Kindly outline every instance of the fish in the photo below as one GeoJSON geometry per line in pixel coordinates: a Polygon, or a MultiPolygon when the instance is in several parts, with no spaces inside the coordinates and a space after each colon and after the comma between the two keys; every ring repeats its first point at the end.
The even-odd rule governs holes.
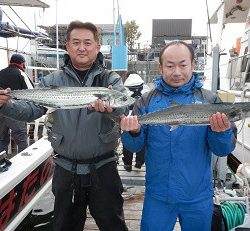
{"type": "Polygon", "coordinates": [[[102,87],[56,87],[54,88],[41,88],[18,90],[13,90],[5,95],[10,96],[15,99],[29,101],[34,103],[40,105],[50,108],[57,109],[68,109],[83,108],[87,107],[91,105],[98,99],[103,100],[103,106],[110,106],[114,108],[126,107],[134,103],[135,99],[119,91],[102,87]]]}
{"type": "Polygon", "coordinates": [[[175,128],[181,125],[191,126],[206,125],[210,125],[209,120],[212,115],[217,112],[224,113],[228,118],[230,122],[235,122],[239,120],[243,120],[248,117],[250,117],[250,102],[239,102],[235,103],[226,103],[204,104],[194,104],[186,105],[174,104],[173,106],[143,115],[138,117],[138,121],[140,124],[151,125],[168,125],[175,128]]]}

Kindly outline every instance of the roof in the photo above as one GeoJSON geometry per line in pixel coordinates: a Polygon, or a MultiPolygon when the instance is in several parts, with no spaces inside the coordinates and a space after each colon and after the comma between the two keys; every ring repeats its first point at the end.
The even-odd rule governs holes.
{"type": "Polygon", "coordinates": [[[112,24],[95,24],[96,26],[102,30],[102,32],[109,33],[113,33],[114,29],[114,25],[112,24]]]}
{"type": "Polygon", "coordinates": [[[22,6],[35,7],[47,8],[51,7],[47,4],[39,0],[0,0],[0,5],[4,5],[17,6],[22,6]]]}
{"type": "Polygon", "coordinates": [[[153,29],[152,36],[155,37],[176,37],[178,36],[191,37],[192,23],[192,19],[153,19],[153,29]]]}

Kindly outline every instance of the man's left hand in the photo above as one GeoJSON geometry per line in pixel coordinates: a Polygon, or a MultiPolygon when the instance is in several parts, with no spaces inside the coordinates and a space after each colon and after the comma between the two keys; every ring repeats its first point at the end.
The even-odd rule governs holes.
{"type": "MultiPolygon", "coordinates": [[[[111,113],[113,110],[114,109],[107,104],[109,103],[105,101],[104,103],[101,99],[97,99],[99,100],[96,100],[94,104],[89,106],[88,109],[90,110],[94,110],[100,112],[107,112],[111,113]]],[[[109,85],[108,87],[111,91],[112,89],[112,85],[109,85]]]]}
{"type": "Polygon", "coordinates": [[[231,128],[231,123],[228,119],[226,115],[223,113],[218,112],[214,114],[213,114],[210,119],[210,122],[211,130],[217,132],[223,132],[231,128]]]}

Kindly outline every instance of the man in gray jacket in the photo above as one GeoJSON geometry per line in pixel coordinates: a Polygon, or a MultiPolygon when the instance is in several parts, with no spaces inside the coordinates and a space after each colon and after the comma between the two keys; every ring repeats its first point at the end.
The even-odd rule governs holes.
{"type": "MultiPolygon", "coordinates": [[[[128,230],[124,220],[122,195],[123,187],[117,170],[115,153],[114,153],[120,133],[119,129],[107,115],[111,113],[117,116],[127,112],[127,108],[113,109],[110,107],[104,107],[101,100],[97,100],[92,108],[85,109],[63,110],[57,110],[52,113],[53,119],[52,129],[49,133],[49,140],[55,152],[55,169],[53,177],[52,190],[55,196],[54,213],[54,231],[83,231],[86,218],[86,210],[89,206],[89,210],[100,230],[105,231],[122,231],[128,230]]],[[[114,72],[105,70],[103,66],[103,57],[100,51],[99,34],[96,26],[91,23],[83,23],[79,21],[74,21],[69,24],[67,31],[66,46],[68,53],[65,57],[65,65],[62,69],[47,76],[41,81],[40,85],[44,87],[55,87],[59,86],[78,87],[89,87],[94,86],[111,87],[116,90],[125,91],[120,77],[114,72]]],[[[13,100],[8,102],[9,98],[5,95],[10,89],[0,90],[0,113],[18,120],[31,121],[41,116],[46,113],[47,109],[38,105],[20,100],[18,101],[13,100]]]]}

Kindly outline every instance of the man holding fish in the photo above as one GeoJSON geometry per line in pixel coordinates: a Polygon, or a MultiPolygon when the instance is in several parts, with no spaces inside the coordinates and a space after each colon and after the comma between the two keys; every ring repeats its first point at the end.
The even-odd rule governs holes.
{"type": "MultiPolygon", "coordinates": [[[[157,123],[157,121],[150,121],[152,125],[146,122],[140,124],[140,119],[143,121],[142,117],[136,117],[146,114],[156,112],[154,119],[157,119],[157,110],[173,107],[173,112],[175,103],[184,105],[193,104],[216,103],[221,101],[218,97],[207,90],[203,89],[197,74],[193,73],[195,65],[194,60],[194,51],[189,45],[181,41],[173,41],[164,47],[160,53],[159,61],[160,61],[159,67],[162,75],[155,80],[155,89],[145,94],[135,103],[132,116],[122,116],[120,126],[123,131],[122,138],[123,145],[129,150],[133,152],[139,152],[145,145],[146,149],[145,157],[146,171],[146,187],[141,225],[141,231],[155,230],[160,231],[172,231],[178,218],[183,231],[210,231],[213,211],[213,195],[211,165],[211,158],[212,152],[216,155],[221,156],[225,156],[234,150],[235,144],[235,138],[232,129],[233,126],[227,117],[224,113],[216,112],[212,114],[209,120],[209,125],[199,124],[195,124],[198,126],[181,126],[174,128],[166,124],[157,123]]],[[[178,113],[176,117],[178,121],[178,113]]]]}
{"type": "MultiPolygon", "coordinates": [[[[118,117],[122,114],[128,113],[128,107],[117,107],[113,109],[110,104],[98,98],[94,98],[94,102],[87,108],[83,105],[73,105],[74,110],[71,103],[67,110],[63,106],[56,110],[52,113],[53,123],[51,131],[48,138],[55,152],[55,168],[52,185],[52,190],[55,197],[54,212],[54,231],[83,231],[87,214],[86,209],[88,208],[100,230],[107,231],[124,231],[128,230],[124,220],[123,207],[123,200],[122,196],[123,188],[117,169],[116,162],[115,150],[120,133],[119,128],[108,115],[112,115],[118,117]]],[[[99,87],[111,88],[120,92],[125,92],[121,79],[115,72],[105,70],[103,63],[103,57],[100,52],[100,35],[95,25],[91,23],[85,23],[78,21],[74,21],[69,24],[67,31],[66,46],[68,53],[65,58],[65,65],[59,70],[47,76],[41,80],[40,87],[52,88],[63,87],[72,88],[70,93],[73,94],[72,89],[77,88],[76,92],[78,92],[80,87],[93,96],[94,94],[89,93],[90,90],[99,87]]],[[[25,121],[32,121],[40,117],[47,112],[47,108],[43,106],[43,103],[37,103],[25,100],[10,100],[10,89],[0,90],[0,113],[15,119],[25,121]]],[[[111,98],[107,97],[107,100],[111,102],[111,98]]],[[[122,96],[124,101],[128,98],[122,96]]]]}

